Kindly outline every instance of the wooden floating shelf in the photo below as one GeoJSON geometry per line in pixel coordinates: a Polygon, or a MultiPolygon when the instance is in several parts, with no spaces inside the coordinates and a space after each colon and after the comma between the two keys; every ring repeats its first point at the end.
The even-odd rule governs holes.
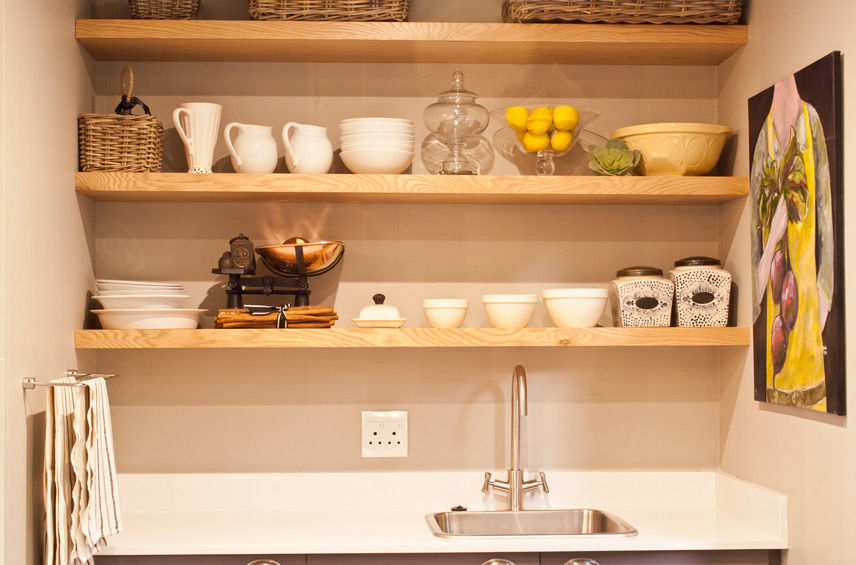
{"type": "Polygon", "coordinates": [[[518,63],[701,65],[719,64],[748,43],[748,27],[740,25],[675,25],[534,24],[423,22],[342,22],[187,20],[133,20],[83,19],[76,22],[76,39],[96,60],[243,61],[518,63]]]}
{"type": "Polygon", "coordinates": [[[75,343],[77,349],[200,349],[223,348],[260,349],[271,348],[439,348],[484,347],[665,346],[748,346],[750,342],[750,329],[746,327],[728,328],[585,328],[571,329],[549,328],[530,328],[518,330],[506,330],[475,328],[447,329],[417,328],[411,329],[232,329],[172,330],[76,330],[75,343]]]}
{"type": "Polygon", "coordinates": [[[76,191],[97,200],[112,201],[178,201],[201,202],[264,201],[307,201],[380,203],[387,202],[548,204],[561,203],[596,204],[680,204],[717,203],[744,197],[749,193],[748,179],[736,177],[694,177],[502,176],[386,175],[335,174],[324,175],[215,173],[211,174],[163,173],[112,173],[91,172],[76,174],[76,191]]]}

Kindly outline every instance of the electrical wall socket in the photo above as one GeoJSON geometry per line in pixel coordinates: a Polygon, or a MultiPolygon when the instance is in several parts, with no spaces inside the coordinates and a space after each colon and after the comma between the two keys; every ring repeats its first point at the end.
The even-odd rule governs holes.
{"type": "Polygon", "coordinates": [[[362,411],[362,457],[408,457],[408,434],[407,430],[408,416],[407,411],[362,411]]]}

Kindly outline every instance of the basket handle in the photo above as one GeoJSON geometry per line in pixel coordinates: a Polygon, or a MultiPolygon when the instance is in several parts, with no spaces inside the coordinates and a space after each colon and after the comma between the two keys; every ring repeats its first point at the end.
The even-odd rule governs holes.
{"type": "Polygon", "coordinates": [[[114,110],[116,114],[123,115],[131,115],[134,108],[139,105],[143,110],[146,115],[151,115],[149,107],[138,98],[132,95],[134,84],[134,74],[131,66],[124,66],[120,75],[122,98],[114,110]],[[127,76],[127,87],[126,84],[126,74],[127,76]]]}

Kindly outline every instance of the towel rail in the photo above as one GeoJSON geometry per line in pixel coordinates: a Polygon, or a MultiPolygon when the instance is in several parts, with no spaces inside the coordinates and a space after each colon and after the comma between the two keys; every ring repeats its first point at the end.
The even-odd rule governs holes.
{"type": "Polygon", "coordinates": [[[47,387],[51,386],[55,387],[59,386],[64,387],[76,387],[83,386],[85,381],[91,379],[100,377],[106,379],[108,379],[119,376],[116,374],[82,373],[74,369],[66,370],[66,377],[73,377],[79,381],[75,382],[39,382],[34,378],[22,378],[22,388],[25,390],[32,390],[39,386],[43,386],[47,387]]]}

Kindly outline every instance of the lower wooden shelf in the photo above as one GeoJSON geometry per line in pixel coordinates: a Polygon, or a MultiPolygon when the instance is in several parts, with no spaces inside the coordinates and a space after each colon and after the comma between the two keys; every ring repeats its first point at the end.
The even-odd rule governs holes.
{"type": "Polygon", "coordinates": [[[228,329],[176,330],[76,330],[75,345],[77,349],[196,349],[219,348],[405,348],[498,347],[629,346],[749,346],[751,330],[747,327],[727,328],[531,328],[512,330],[481,328],[440,329],[424,328],[389,329],[228,329]]]}

